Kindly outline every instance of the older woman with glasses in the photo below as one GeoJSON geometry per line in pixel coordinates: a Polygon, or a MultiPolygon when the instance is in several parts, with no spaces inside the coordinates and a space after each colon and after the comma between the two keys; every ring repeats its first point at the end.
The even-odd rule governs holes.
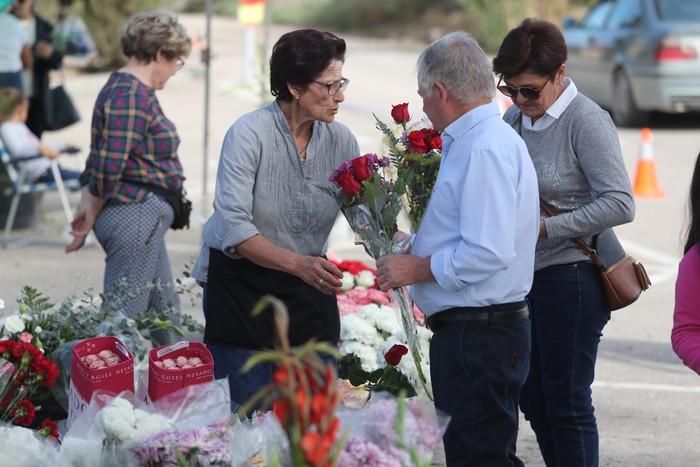
{"type": "Polygon", "coordinates": [[[566,76],[567,48],[563,37],[556,25],[543,21],[527,19],[507,34],[493,62],[495,73],[501,78],[497,88],[514,102],[503,118],[519,133],[526,143],[537,172],[540,200],[553,206],[559,214],[541,218],[536,253],[534,283],[528,298],[531,307],[532,345],[530,373],[521,393],[520,406],[535,432],[546,466],[598,466],[598,433],[591,397],[597,351],[602,331],[610,316],[598,269],[573,240],[580,237],[589,242],[603,230],[632,221],[634,214],[634,206],[629,179],[623,163],[617,132],[608,113],[578,91],[573,81],[566,76]]]}
{"type": "Polygon", "coordinates": [[[178,297],[172,285],[172,274],[164,238],[174,219],[174,210],[167,200],[181,191],[184,179],[182,167],[178,155],[180,139],[174,124],[164,114],[156,94],[182,66],[191,49],[191,41],[184,28],[173,14],[145,12],[136,14],[127,22],[121,37],[121,48],[128,61],[123,68],[111,74],[97,97],[93,110],[90,154],[80,180],[83,187],[80,207],[72,224],[74,240],[67,248],[68,253],[82,248],[86,236],[94,226],[95,235],[106,254],[104,286],[106,293],[118,294],[123,300],[120,304],[122,311],[131,316],[150,308],[161,310],[179,307],[178,297]]]}
{"type": "Polygon", "coordinates": [[[239,371],[247,358],[258,350],[273,347],[274,338],[271,312],[252,318],[251,311],[260,298],[270,293],[286,303],[290,318],[289,339],[294,347],[311,339],[336,344],[339,339],[339,314],[335,296],[342,274],[324,255],[330,232],[339,211],[336,201],[317,187],[329,184],[328,177],[341,163],[359,155],[359,146],[353,134],[335,119],[349,82],[342,73],[346,47],[345,41],[330,33],[306,29],[284,34],[274,46],[270,62],[270,84],[274,102],[239,119],[230,127],[223,142],[218,169],[213,213],[203,229],[204,246],[192,275],[205,284],[204,305],[206,321],[205,340],[214,357],[216,378],[229,377],[232,402],[243,403],[271,380],[271,366],[259,366],[243,374],[239,371]]]}

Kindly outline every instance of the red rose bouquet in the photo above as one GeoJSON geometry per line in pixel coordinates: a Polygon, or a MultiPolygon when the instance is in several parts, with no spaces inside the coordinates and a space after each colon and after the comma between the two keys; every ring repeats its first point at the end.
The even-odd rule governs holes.
{"type": "Polygon", "coordinates": [[[396,220],[401,209],[400,198],[405,191],[405,180],[401,177],[392,182],[383,170],[391,164],[390,159],[372,154],[365,154],[344,163],[332,173],[329,179],[336,188],[320,187],[337,200],[342,211],[359,239],[358,243],[363,245],[368,254],[375,259],[394,251],[393,237],[397,230],[396,220]]]}
{"type": "MultiPolygon", "coordinates": [[[[57,380],[59,373],[55,364],[49,359],[34,345],[26,340],[0,340],[0,422],[6,422],[22,426],[28,426],[32,425],[36,416],[36,407],[32,401],[41,400],[48,397],[49,390],[57,380]]],[[[46,436],[56,437],[57,434],[54,423],[47,419],[40,424],[40,432],[46,436]]]]}
{"type": "Polygon", "coordinates": [[[410,121],[410,116],[407,103],[392,106],[391,115],[394,121],[401,126],[401,134],[397,136],[394,130],[375,115],[376,126],[385,136],[389,154],[396,168],[399,177],[404,177],[407,181],[405,201],[409,218],[413,231],[417,231],[423,216],[435,182],[437,177],[441,158],[442,144],[440,133],[432,128],[416,128],[412,129],[407,126],[410,121]]]}
{"type": "MultiPolygon", "coordinates": [[[[397,242],[394,238],[397,231],[397,218],[401,208],[401,198],[406,192],[407,181],[413,175],[408,171],[401,171],[393,181],[384,173],[384,169],[392,162],[387,158],[381,158],[373,154],[367,154],[344,163],[330,175],[330,180],[337,188],[320,187],[325,191],[335,197],[342,211],[355,234],[357,244],[361,244],[369,255],[375,260],[385,255],[405,251],[407,241],[397,242]]],[[[398,306],[407,341],[426,394],[430,394],[422,368],[418,339],[412,304],[404,288],[392,290],[393,300],[398,306]]]]}

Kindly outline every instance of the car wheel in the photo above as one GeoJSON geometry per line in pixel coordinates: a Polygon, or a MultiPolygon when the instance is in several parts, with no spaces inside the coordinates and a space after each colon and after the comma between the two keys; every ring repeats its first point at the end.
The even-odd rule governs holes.
{"type": "Polygon", "coordinates": [[[625,73],[619,70],[614,77],[614,96],[612,108],[615,123],[621,126],[629,126],[631,127],[643,125],[649,118],[649,112],[639,110],[635,101],[631,84],[625,73]]]}

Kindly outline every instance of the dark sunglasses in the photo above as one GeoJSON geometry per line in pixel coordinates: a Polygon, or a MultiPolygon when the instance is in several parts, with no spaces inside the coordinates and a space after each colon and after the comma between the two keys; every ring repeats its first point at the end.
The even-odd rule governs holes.
{"type": "Polygon", "coordinates": [[[549,79],[541,86],[539,88],[535,88],[530,86],[517,87],[504,84],[501,84],[503,78],[500,78],[498,83],[497,88],[500,92],[511,99],[515,99],[519,92],[526,100],[536,100],[539,98],[542,91],[549,81],[549,79]]]}

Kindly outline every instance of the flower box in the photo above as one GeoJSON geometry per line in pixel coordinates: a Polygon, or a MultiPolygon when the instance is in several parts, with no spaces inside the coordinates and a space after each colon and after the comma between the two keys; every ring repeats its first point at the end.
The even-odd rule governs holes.
{"type": "Polygon", "coordinates": [[[105,336],[83,340],[74,346],[72,352],[68,420],[69,426],[90,402],[93,394],[98,391],[116,395],[124,391],[134,392],[134,357],[117,337],[105,336]],[[118,357],[119,361],[111,366],[106,366],[98,368],[93,368],[84,360],[89,356],[93,356],[106,351],[110,352],[118,357]]]}
{"type": "Polygon", "coordinates": [[[214,381],[214,368],[213,357],[203,343],[182,341],[170,345],[154,348],[149,352],[148,397],[151,401],[155,401],[175,391],[191,385],[214,381]],[[167,360],[175,362],[178,358],[183,359],[197,358],[201,362],[196,366],[183,367],[173,366],[169,368],[157,366],[156,362],[163,362],[167,360]]]}

